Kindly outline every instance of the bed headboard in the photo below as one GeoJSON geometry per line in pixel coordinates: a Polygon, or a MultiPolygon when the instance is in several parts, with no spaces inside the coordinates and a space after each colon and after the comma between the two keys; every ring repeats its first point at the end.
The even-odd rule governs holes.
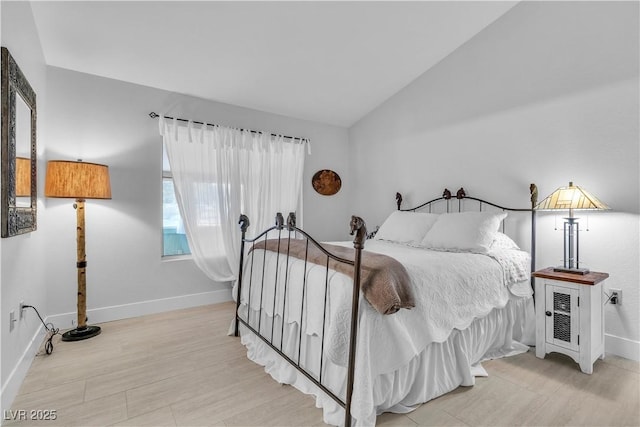
{"type": "Polygon", "coordinates": [[[415,211],[423,208],[428,209],[430,213],[433,206],[440,202],[446,202],[446,212],[450,212],[451,208],[450,204],[453,200],[455,209],[455,202],[457,199],[457,211],[462,213],[462,200],[472,200],[478,202],[479,206],[479,211],[482,211],[484,205],[491,206],[506,211],[532,212],[537,203],[538,193],[537,186],[532,183],[529,188],[531,204],[531,208],[511,208],[502,206],[495,203],[467,195],[463,187],[461,187],[453,197],[451,191],[446,188],[444,190],[442,196],[438,197],[412,208],[402,209],[401,206],[403,199],[401,193],[396,193],[396,201],[398,210],[405,211],[415,211]]]}
{"type": "MultiPolygon", "coordinates": [[[[531,272],[535,272],[536,250],[536,210],[534,209],[537,203],[538,195],[538,190],[536,185],[532,183],[529,187],[530,200],[531,204],[529,208],[516,208],[506,207],[496,203],[467,195],[465,190],[461,187],[454,195],[451,191],[445,188],[442,195],[412,208],[403,209],[402,204],[403,198],[400,192],[396,193],[396,202],[398,210],[403,211],[412,211],[425,210],[430,213],[434,212],[441,213],[472,211],[482,211],[486,209],[499,210],[510,212],[519,212],[530,213],[530,243],[531,265],[531,272]],[[465,203],[470,200],[473,203],[465,203]]],[[[501,225],[502,232],[507,233],[504,219],[501,225]]],[[[532,290],[533,288],[533,276],[532,278],[532,290]]]]}

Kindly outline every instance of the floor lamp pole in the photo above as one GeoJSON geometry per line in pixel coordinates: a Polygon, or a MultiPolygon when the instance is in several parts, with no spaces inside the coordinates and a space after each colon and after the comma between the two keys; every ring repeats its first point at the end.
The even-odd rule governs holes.
{"type": "Polygon", "coordinates": [[[85,199],[76,199],[74,206],[76,210],[77,228],[77,284],[78,288],[77,295],[77,328],[64,333],[62,337],[62,341],[76,341],[90,338],[100,334],[101,330],[99,326],[87,326],[86,305],[86,268],[85,231],[85,199]]]}
{"type": "Polygon", "coordinates": [[[77,224],[77,282],[78,286],[77,301],[77,324],[78,328],[82,328],[86,327],[86,260],[85,237],[85,201],[81,199],[77,199],[75,204],[77,224]]]}

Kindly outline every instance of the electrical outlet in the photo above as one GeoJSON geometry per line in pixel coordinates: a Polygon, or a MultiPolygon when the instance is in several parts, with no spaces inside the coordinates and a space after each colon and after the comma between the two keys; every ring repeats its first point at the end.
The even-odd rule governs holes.
{"type": "Polygon", "coordinates": [[[14,327],[15,327],[14,324],[15,323],[17,319],[15,317],[15,311],[11,311],[10,314],[9,326],[9,330],[10,332],[13,331],[14,327]]]}
{"type": "Polygon", "coordinates": [[[612,295],[612,299],[611,301],[613,304],[620,305],[622,304],[622,291],[619,289],[610,289],[611,295],[612,295]],[[614,303],[614,299],[615,297],[615,301],[614,303]]]}
{"type": "Polygon", "coordinates": [[[19,310],[19,319],[22,320],[26,313],[25,312],[24,301],[20,301],[19,310]]]}

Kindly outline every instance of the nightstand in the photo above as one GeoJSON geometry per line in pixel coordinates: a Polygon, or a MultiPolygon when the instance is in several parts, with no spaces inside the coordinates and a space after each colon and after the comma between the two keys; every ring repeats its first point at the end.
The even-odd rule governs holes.
{"type": "Polygon", "coordinates": [[[579,364],[582,372],[590,375],[593,371],[593,364],[597,358],[604,359],[604,311],[603,283],[610,276],[606,273],[593,272],[583,275],[560,272],[554,272],[552,267],[532,273],[535,278],[536,320],[536,356],[543,359],[547,353],[556,352],[570,356],[579,364]]]}

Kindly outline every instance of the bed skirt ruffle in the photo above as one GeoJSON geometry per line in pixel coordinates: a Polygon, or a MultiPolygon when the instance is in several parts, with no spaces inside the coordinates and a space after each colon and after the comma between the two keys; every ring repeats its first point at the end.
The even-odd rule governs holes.
{"type": "MultiPolygon", "coordinates": [[[[535,322],[533,297],[518,297],[512,296],[505,307],[495,309],[486,316],[475,320],[464,330],[453,330],[446,341],[427,345],[402,367],[392,372],[381,374],[365,383],[374,384],[371,390],[363,389],[356,377],[352,405],[352,414],[355,426],[374,426],[376,421],[376,416],[384,412],[408,413],[421,404],[451,391],[460,386],[472,386],[475,382],[475,374],[484,371],[479,363],[486,360],[510,356],[526,352],[535,341],[535,322]]],[[[280,383],[292,385],[302,392],[316,397],[316,406],[323,409],[323,422],[332,425],[342,425],[344,421],[344,409],[247,329],[241,326],[242,343],[246,346],[249,359],[265,367],[265,371],[280,383]]],[[[347,371],[345,367],[336,365],[326,359],[323,366],[323,382],[338,396],[344,399],[347,371]]],[[[319,339],[315,337],[316,341],[307,339],[301,353],[301,365],[308,366],[312,372],[319,372],[318,365],[306,357],[319,348],[319,339]]],[[[285,354],[298,354],[297,339],[285,339],[282,343],[285,354]]],[[[298,337],[297,324],[286,324],[284,337],[298,337]]]]}

